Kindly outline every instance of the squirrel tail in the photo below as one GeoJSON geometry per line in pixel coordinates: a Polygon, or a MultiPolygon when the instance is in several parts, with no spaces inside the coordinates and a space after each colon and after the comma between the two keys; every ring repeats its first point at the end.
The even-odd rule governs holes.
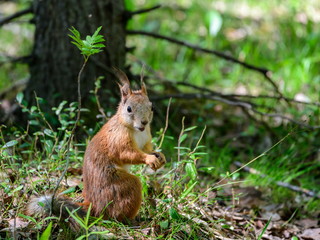
{"type": "MultiPolygon", "coordinates": [[[[87,212],[81,204],[74,202],[67,198],[62,196],[56,196],[52,205],[52,195],[42,195],[44,196],[35,197],[31,199],[27,206],[26,210],[26,214],[30,216],[37,215],[44,216],[48,216],[50,213],[55,216],[61,218],[59,219],[64,220],[70,217],[69,213],[67,209],[71,212],[76,211],[77,215],[82,218],[85,217],[87,212]]],[[[71,218],[70,219],[71,227],[77,230],[76,222],[71,218]]]]}

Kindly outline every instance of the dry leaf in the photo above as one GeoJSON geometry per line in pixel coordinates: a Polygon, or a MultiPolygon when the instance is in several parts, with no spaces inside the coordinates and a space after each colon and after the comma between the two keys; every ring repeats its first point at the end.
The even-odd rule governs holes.
{"type": "Polygon", "coordinates": [[[279,214],[278,213],[268,212],[264,212],[266,213],[262,213],[262,218],[266,219],[266,220],[271,218],[273,222],[274,221],[278,221],[282,219],[281,218],[279,214]]]}
{"type": "Polygon", "coordinates": [[[304,230],[304,232],[300,235],[298,236],[301,237],[303,239],[318,240],[320,239],[320,228],[315,228],[313,229],[308,229],[304,230]]]}
{"type": "Polygon", "coordinates": [[[319,226],[318,225],[318,220],[310,219],[301,219],[303,220],[299,220],[295,222],[298,225],[303,227],[303,229],[307,229],[315,227],[319,226]]]}
{"type": "Polygon", "coordinates": [[[18,218],[13,218],[8,221],[9,224],[9,228],[12,229],[21,229],[27,227],[29,223],[28,222],[21,218],[17,217],[18,218]]]}

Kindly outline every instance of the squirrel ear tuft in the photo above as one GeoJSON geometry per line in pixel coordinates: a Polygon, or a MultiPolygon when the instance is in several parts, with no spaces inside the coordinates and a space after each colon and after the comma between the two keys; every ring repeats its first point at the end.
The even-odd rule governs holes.
{"type": "Polygon", "coordinates": [[[132,92],[130,88],[130,82],[126,74],[122,71],[121,70],[114,67],[113,68],[114,74],[117,76],[120,81],[120,83],[118,83],[121,93],[121,99],[125,102],[127,98],[132,92]]]}
{"type": "Polygon", "coordinates": [[[114,67],[113,66],[113,71],[116,76],[117,76],[120,81],[120,82],[123,87],[125,84],[129,84],[127,85],[130,86],[130,82],[126,74],[122,71],[121,70],[114,67]]]}
{"type": "Polygon", "coordinates": [[[147,91],[146,86],[143,80],[144,76],[144,67],[145,67],[143,64],[140,75],[141,77],[140,76],[141,91],[143,94],[147,95],[147,91]]]}
{"type": "Polygon", "coordinates": [[[141,92],[146,95],[147,95],[147,91],[145,83],[142,81],[141,82],[141,92]]]}

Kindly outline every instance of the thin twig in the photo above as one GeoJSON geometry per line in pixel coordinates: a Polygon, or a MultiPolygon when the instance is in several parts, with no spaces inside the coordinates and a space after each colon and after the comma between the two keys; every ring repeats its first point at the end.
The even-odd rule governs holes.
{"type": "Polygon", "coordinates": [[[258,99],[266,99],[279,100],[284,99],[289,102],[306,105],[320,106],[320,102],[309,102],[297,100],[293,98],[283,97],[276,96],[264,95],[251,95],[233,94],[223,94],[223,96],[228,97],[228,96],[232,97],[241,98],[258,99]]]}
{"type": "Polygon", "coordinates": [[[239,101],[235,101],[223,98],[219,96],[216,96],[212,94],[192,93],[177,93],[175,94],[171,94],[159,96],[150,97],[151,100],[155,101],[159,101],[164,100],[169,98],[184,99],[207,99],[219,101],[225,103],[229,105],[243,107],[250,109],[254,106],[256,106],[255,104],[247,102],[239,101]]]}
{"type": "Polygon", "coordinates": [[[319,125],[314,126],[307,124],[301,121],[296,120],[292,118],[286,116],[282,114],[276,113],[265,113],[253,108],[251,110],[256,113],[262,116],[264,116],[274,118],[281,118],[279,119],[287,120],[302,127],[308,128],[311,129],[319,129],[320,127],[319,125]]]}
{"type": "Polygon", "coordinates": [[[1,57],[7,58],[6,59],[0,62],[0,66],[1,66],[7,63],[20,63],[25,64],[29,63],[32,59],[32,55],[29,55],[17,57],[8,56],[4,55],[4,56],[2,55],[1,57]]]}
{"type": "Polygon", "coordinates": [[[32,13],[33,13],[33,11],[32,7],[25,9],[15,13],[0,20],[0,26],[1,26],[10,22],[15,19],[27,14],[32,13]]]}
{"type": "MultiPolygon", "coordinates": [[[[320,106],[320,102],[309,102],[296,100],[293,98],[289,98],[284,96],[280,97],[281,96],[262,95],[255,95],[257,96],[252,95],[232,94],[222,94],[218,92],[211,90],[207,88],[202,87],[189,83],[180,81],[178,82],[174,82],[175,85],[181,85],[189,87],[202,91],[213,93],[219,96],[228,98],[229,97],[236,98],[240,98],[259,99],[268,99],[279,100],[283,99],[289,102],[301,104],[308,105],[320,106]]],[[[172,81],[165,79],[164,80],[164,81],[174,83],[172,81]]]]}
{"type": "Polygon", "coordinates": [[[257,119],[257,118],[253,116],[253,114],[249,112],[249,109],[247,109],[243,107],[241,108],[243,112],[248,118],[249,119],[257,123],[258,124],[262,125],[262,126],[275,136],[276,136],[274,129],[269,126],[263,119],[257,119]]]}
{"type": "MultiPolygon", "coordinates": [[[[280,181],[276,181],[276,184],[279,186],[287,188],[294,191],[299,192],[311,197],[320,198],[320,195],[310,190],[293,185],[280,181]]],[[[237,161],[236,160],[233,164],[241,168],[245,171],[255,175],[257,175],[264,178],[270,178],[265,174],[264,174],[257,170],[253,168],[251,168],[247,166],[243,166],[243,164],[237,161]]]]}
{"type": "Polygon", "coordinates": [[[204,128],[205,129],[203,129],[201,134],[193,150],[194,151],[191,151],[188,155],[190,156],[195,153],[201,141],[202,140],[207,127],[206,124],[204,128]]]}
{"type": "Polygon", "coordinates": [[[99,62],[96,58],[92,57],[91,59],[90,57],[90,62],[93,62],[96,66],[109,73],[113,75],[114,75],[114,73],[113,69],[107,66],[100,61],[99,62]]]}
{"type": "Polygon", "coordinates": [[[159,144],[157,148],[158,149],[160,149],[162,145],[165,135],[166,132],[168,127],[169,119],[169,112],[172,99],[173,98],[170,98],[168,104],[166,114],[166,118],[165,127],[161,135],[161,139],[159,144]]]}
{"type": "Polygon", "coordinates": [[[67,143],[67,147],[65,155],[67,156],[65,168],[57,182],[54,190],[52,196],[51,207],[50,212],[50,216],[52,213],[52,211],[54,203],[54,199],[57,191],[59,187],[61,182],[65,175],[69,166],[70,159],[69,154],[72,140],[78,123],[80,119],[81,109],[81,75],[87,63],[88,59],[89,58],[85,58],[85,60],[78,74],[77,81],[78,104],[76,121],[75,122],[71,131],[70,136],[67,143]]]}
{"type": "Polygon", "coordinates": [[[227,178],[230,177],[241,170],[245,167],[252,163],[258,159],[264,156],[270,151],[280,144],[281,143],[294,132],[292,131],[286,135],[286,136],[281,139],[276,143],[272,146],[256,157],[251,160],[234,171],[230,174],[229,174],[221,179],[221,180],[216,183],[215,183],[213,188],[217,187],[219,184],[227,178]]]}
{"type": "Polygon", "coordinates": [[[176,85],[180,85],[192,88],[203,92],[207,92],[212,94],[213,95],[219,96],[225,98],[231,99],[234,101],[239,101],[238,97],[239,98],[258,99],[266,99],[279,100],[283,99],[287,101],[287,102],[299,104],[315,106],[320,106],[320,102],[309,102],[296,100],[293,98],[289,98],[284,96],[282,97],[278,96],[264,95],[255,95],[257,96],[252,95],[232,94],[223,94],[212,90],[208,88],[202,87],[189,83],[181,81],[176,82],[172,80],[162,78],[157,76],[153,76],[153,78],[160,80],[163,82],[176,85]]]}
{"type": "Polygon", "coordinates": [[[180,153],[181,139],[182,136],[184,132],[184,123],[185,117],[183,116],[182,120],[182,124],[181,131],[178,138],[178,162],[180,162],[181,158],[180,153]]]}
{"type": "MultiPolygon", "coordinates": [[[[106,120],[108,119],[102,107],[100,102],[100,98],[98,94],[98,92],[100,88],[96,86],[95,87],[94,93],[96,100],[98,109],[101,114],[102,114],[104,121],[108,121],[106,120]]],[[[97,77],[99,78],[95,81],[99,81],[104,78],[102,77],[97,77]]]]}
{"type": "Polygon", "coordinates": [[[278,87],[275,83],[271,78],[271,72],[269,69],[261,67],[256,66],[239,60],[222,52],[214,50],[207,49],[191,43],[173,38],[159,34],[150,32],[135,30],[127,30],[127,34],[130,35],[142,35],[164,40],[180,45],[193,49],[197,51],[212,54],[228,61],[230,61],[239,64],[244,67],[251,70],[256,71],[263,75],[272,86],[280,97],[283,98],[283,96],[278,87]]]}
{"type": "Polygon", "coordinates": [[[161,5],[159,4],[154,6],[153,7],[141,9],[136,11],[132,11],[128,13],[130,17],[134,16],[135,15],[146,13],[153,11],[161,7],[161,5]]]}
{"type": "Polygon", "coordinates": [[[50,129],[53,133],[54,131],[50,123],[48,122],[43,113],[41,110],[39,102],[38,97],[35,91],[34,90],[35,100],[36,98],[36,103],[38,110],[39,113],[42,119],[45,123],[50,129]]]}

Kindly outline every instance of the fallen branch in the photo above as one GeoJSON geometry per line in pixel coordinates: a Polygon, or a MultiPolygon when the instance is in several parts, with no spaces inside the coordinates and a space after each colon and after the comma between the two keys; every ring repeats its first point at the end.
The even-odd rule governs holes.
{"type": "Polygon", "coordinates": [[[22,91],[26,86],[29,80],[28,78],[23,78],[25,79],[22,79],[12,83],[9,87],[5,89],[0,91],[0,100],[4,99],[5,98],[9,95],[12,96],[16,96],[18,92],[22,91]]]}
{"type": "Polygon", "coordinates": [[[25,9],[15,13],[0,20],[0,26],[1,26],[10,22],[15,19],[27,14],[32,13],[33,13],[33,11],[32,7],[25,9]]]}
{"type": "MultiPolygon", "coordinates": [[[[276,181],[276,184],[279,186],[287,188],[293,191],[299,192],[311,197],[319,198],[320,200],[320,195],[310,190],[293,185],[280,181],[276,181]]],[[[245,166],[241,163],[237,161],[233,162],[234,165],[241,168],[245,171],[255,175],[257,175],[264,178],[270,178],[265,174],[264,174],[257,170],[256,169],[245,166]]]]}
{"type": "MultiPolygon", "coordinates": [[[[291,103],[296,103],[306,105],[320,106],[320,102],[308,102],[296,100],[292,98],[289,98],[284,96],[280,97],[281,96],[262,95],[252,95],[232,94],[222,94],[218,92],[210,90],[210,89],[202,87],[196,86],[196,85],[185,82],[179,81],[180,82],[175,82],[173,83],[177,85],[181,85],[189,87],[202,91],[213,93],[216,95],[223,97],[230,98],[228,97],[235,98],[239,98],[258,99],[266,99],[279,100],[283,99],[291,103]]],[[[172,83],[174,82],[172,81],[168,80],[164,80],[172,83]]]]}
{"type": "Polygon", "coordinates": [[[2,64],[11,63],[19,63],[26,64],[30,62],[32,58],[32,55],[20,56],[20,57],[4,56],[6,55],[0,57],[5,58],[5,60],[1,61],[0,62],[0,66],[4,65],[2,64]]]}
{"type": "Polygon", "coordinates": [[[241,61],[231,56],[225,54],[219,51],[203,48],[194,44],[189,43],[185,41],[180,40],[159,34],[150,32],[134,30],[127,30],[127,34],[130,35],[142,35],[164,40],[180,45],[202,52],[215,55],[228,61],[230,61],[239,64],[244,67],[248,69],[256,71],[263,75],[267,80],[273,87],[282,100],[284,98],[278,87],[271,77],[271,71],[268,69],[261,67],[255,66],[251,64],[241,61]]]}
{"type": "Polygon", "coordinates": [[[127,12],[128,16],[126,16],[130,18],[135,15],[147,13],[155,10],[161,7],[161,5],[159,4],[154,6],[153,7],[141,9],[136,11],[129,11],[127,12]]]}
{"type": "Polygon", "coordinates": [[[262,116],[264,116],[274,118],[279,118],[285,120],[287,120],[300,126],[303,127],[311,129],[319,129],[320,127],[320,126],[312,126],[305,123],[286,116],[282,114],[276,113],[266,113],[259,111],[256,109],[252,108],[251,110],[256,113],[262,116]]]}
{"type": "Polygon", "coordinates": [[[266,107],[264,106],[255,104],[255,103],[250,102],[240,101],[236,99],[232,99],[224,98],[226,96],[222,95],[217,96],[213,94],[191,93],[178,93],[176,94],[171,94],[159,96],[151,97],[150,99],[154,101],[159,101],[171,98],[182,99],[206,99],[218,101],[229,105],[245,108],[259,115],[274,118],[278,118],[289,121],[298,125],[301,127],[303,127],[311,129],[319,129],[320,127],[320,126],[312,126],[305,123],[286,116],[282,114],[276,113],[268,113],[262,112],[256,109],[258,107],[266,107]]]}
{"type": "Polygon", "coordinates": [[[320,102],[309,102],[297,100],[293,98],[283,97],[274,96],[268,95],[251,95],[233,94],[224,94],[224,96],[228,96],[237,98],[241,98],[258,99],[266,99],[279,100],[283,99],[287,101],[288,102],[300,104],[307,105],[320,106],[320,102]]]}

